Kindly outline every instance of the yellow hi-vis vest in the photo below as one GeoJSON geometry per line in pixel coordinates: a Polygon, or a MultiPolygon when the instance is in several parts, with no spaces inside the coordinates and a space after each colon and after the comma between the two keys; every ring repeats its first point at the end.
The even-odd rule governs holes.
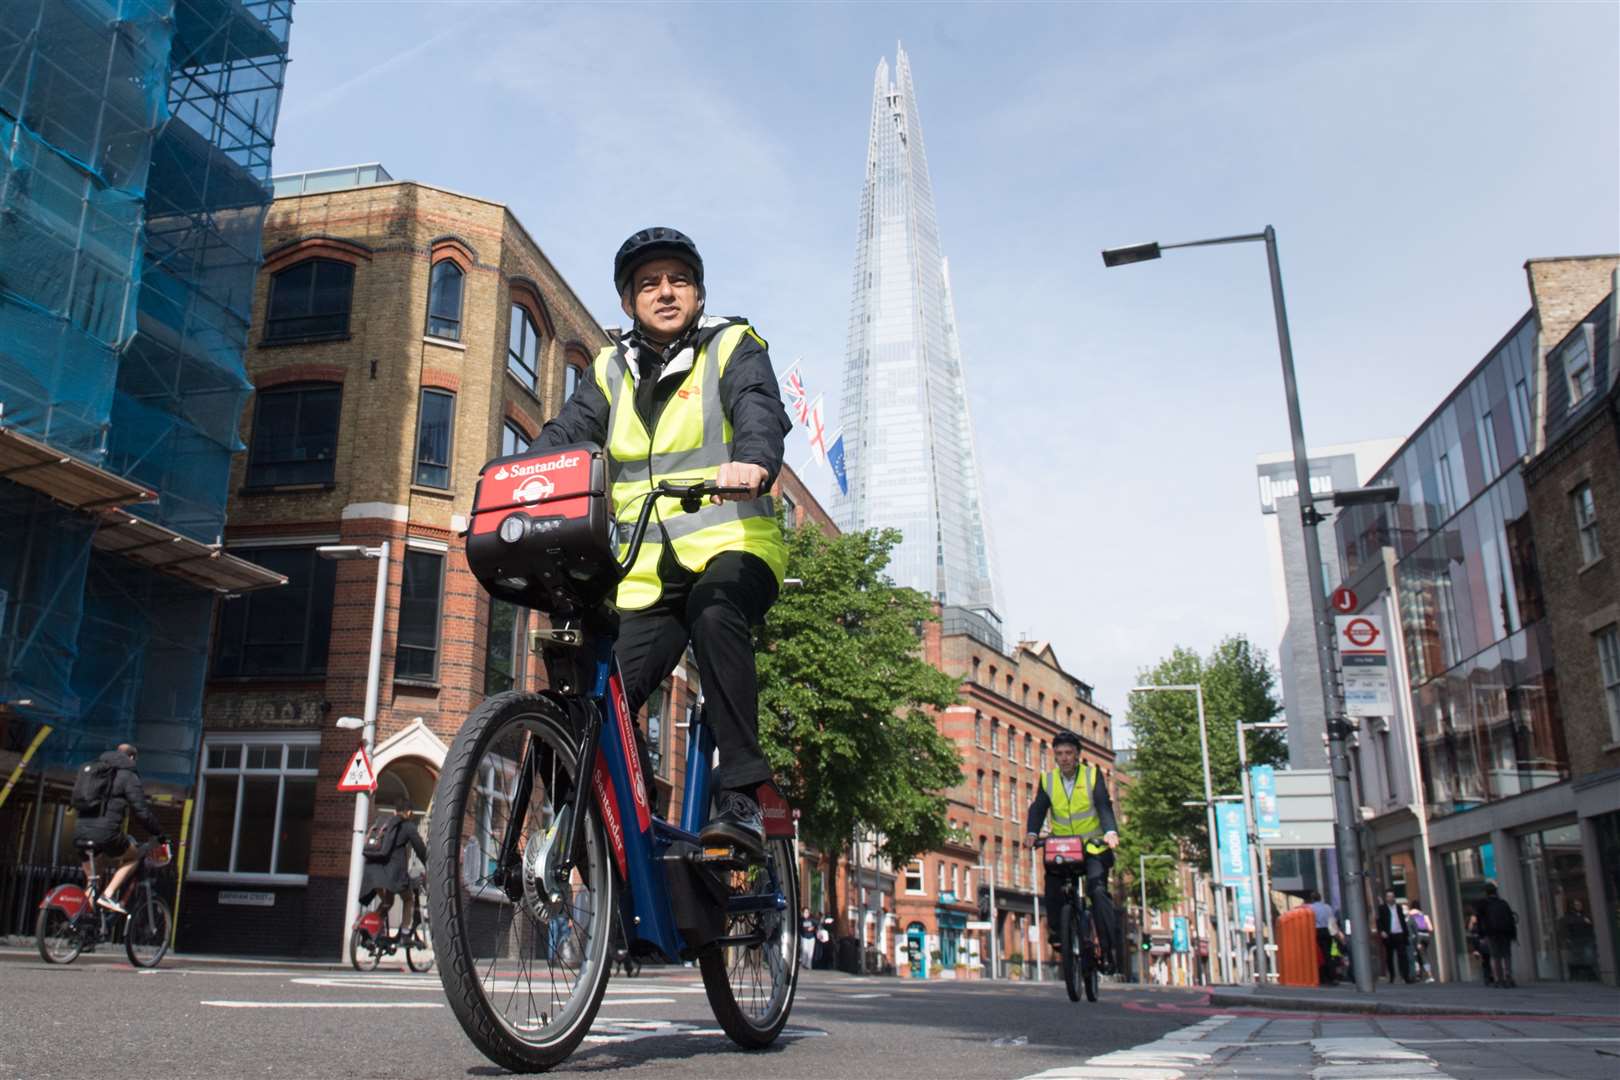
{"type": "MultiPolygon", "coordinates": [[[[609,403],[607,461],[612,510],[625,538],[641,512],[643,499],[662,481],[714,481],[721,465],[732,460],[732,426],[722,407],[719,383],[726,366],[745,334],[759,338],[749,325],[736,322],[714,335],[699,349],[686,376],[655,421],[655,430],[649,433],[634,404],[634,381],[625,358],[615,346],[602,349],[593,362],[593,375],[609,403]]],[[[621,609],[638,610],[654,604],[663,592],[657,569],[667,536],[677,563],[695,573],[701,572],[713,557],[727,550],[744,550],[762,559],[771,568],[780,587],[785,575],[788,554],[769,495],[750,500],[703,504],[695,513],[686,513],[675,500],[660,500],[635,564],[617,588],[616,602],[621,609]]]]}
{"type": "Polygon", "coordinates": [[[1078,768],[1072,796],[1066,792],[1060,770],[1055,767],[1042,776],[1042,785],[1051,803],[1049,815],[1052,835],[1062,837],[1082,837],[1087,839],[1087,851],[1101,850],[1107,846],[1098,842],[1103,834],[1100,817],[1093,804],[1092,792],[1097,776],[1096,766],[1082,762],[1078,768]]]}

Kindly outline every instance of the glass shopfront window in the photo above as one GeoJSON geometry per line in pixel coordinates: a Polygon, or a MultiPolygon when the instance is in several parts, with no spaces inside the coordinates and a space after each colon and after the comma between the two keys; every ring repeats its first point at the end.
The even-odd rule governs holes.
{"type": "Polygon", "coordinates": [[[1599,869],[1603,883],[1604,906],[1610,925],[1610,939],[1614,949],[1613,964],[1620,970],[1620,811],[1588,819],[1596,833],[1599,869]]]}
{"type": "Polygon", "coordinates": [[[1571,824],[1522,836],[1519,843],[1528,910],[1521,916],[1519,946],[1533,949],[1538,980],[1575,980],[1598,981],[1596,938],[1584,871],[1579,825],[1571,824]]]}
{"type": "Polygon", "coordinates": [[[1485,897],[1485,883],[1495,879],[1496,873],[1493,844],[1486,844],[1447,852],[1444,856],[1446,895],[1451,927],[1458,928],[1437,946],[1451,949],[1457,981],[1484,981],[1480,957],[1470,949],[1470,936],[1466,931],[1476,904],[1485,897]]]}

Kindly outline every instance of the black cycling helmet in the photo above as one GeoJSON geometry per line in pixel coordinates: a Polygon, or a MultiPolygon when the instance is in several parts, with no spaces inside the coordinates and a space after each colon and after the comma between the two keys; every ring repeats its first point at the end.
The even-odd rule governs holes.
{"type": "Polygon", "coordinates": [[[1077,751],[1081,749],[1082,742],[1079,736],[1072,731],[1068,730],[1062,730],[1054,736],[1052,745],[1055,748],[1062,745],[1069,745],[1074,747],[1077,751]]]}
{"type": "Polygon", "coordinates": [[[623,242],[614,259],[614,280],[617,291],[623,294],[636,267],[649,260],[664,257],[676,258],[691,264],[697,286],[703,287],[704,268],[702,259],[695,244],[689,237],[677,230],[665,227],[653,227],[638,231],[623,242]]]}

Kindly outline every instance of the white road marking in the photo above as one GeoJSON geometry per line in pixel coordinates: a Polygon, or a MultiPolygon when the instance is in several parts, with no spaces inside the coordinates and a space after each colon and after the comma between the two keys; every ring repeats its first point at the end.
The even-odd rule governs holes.
{"type": "Polygon", "coordinates": [[[199,1003],[204,1006],[231,1008],[300,1009],[330,1009],[334,1008],[371,1009],[411,1008],[420,1009],[441,1008],[444,1004],[437,1002],[335,1002],[329,1001],[309,1002],[253,1001],[204,1000],[199,1003]]]}
{"type": "MultiPolygon", "coordinates": [[[[590,1032],[583,1041],[594,1043],[613,1043],[635,1041],[656,1036],[724,1036],[723,1030],[717,1027],[703,1027],[690,1023],[679,1021],[603,1017],[599,1015],[594,1021],[590,1032]]],[[[817,1029],[785,1027],[780,1034],[780,1038],[795,1038],[825,1036],[827,1032],[817,1029]]]]}

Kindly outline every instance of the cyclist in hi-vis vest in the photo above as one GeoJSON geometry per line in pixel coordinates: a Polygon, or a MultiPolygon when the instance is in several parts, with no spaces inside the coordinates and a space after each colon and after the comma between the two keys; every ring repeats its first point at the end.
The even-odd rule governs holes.
{"type": "MultiPolygon", "coordinates": [[[[1056,767],[1044,774],[1035,798],[1028,810],[1026,844],[1034,844],[1049,811],[1052,817],[1051,832],[1052,836],[1085,838],[1086,857],[1083,865],[1086,893],[1090,900],[1102,951],[1101,972],[1112,973],[1117,938],[1115,915],[1107,887],[1107,875],[1115,860],[1113,850],[1119,842],[1111,799],[1101,771],[1094,765],[1080,763],[1080,738],[1071,731],[1060,731],[1052,740],[1056,767]]],[[[1057,915],[1062,899],[1061,876],[1047,872],[1043,902],[1048,913],[1048,941],[1054,946],[1060,946],[1057,915]]]]}
{"type": "Polygon", "coordinates": [[[755,791],[773,775],[758,745],[757,680],[751,633],[779,594],[788,554],[768,491],[782,465],[784,438],[791,429],[765,342],[743,318],[706,316],[703,262],[692,240],[672,228],[648,228],[625,240],[614,260],[614,281],[632,328],[618,344],[602,349],[566,404],[533,443],[535,450],[592,441],[605,448],[614,514],[628,535],[647,494],[662,481],[702,481],[745,489],[747,493],[719,497],[691,514],[667,501],[660,504],[636,562],[615,595],[623,616],[617,650],[629,709],[636,713],[678,663],[691,642],[719,755],[714,816],[700,833],[704,842],[731,843],[754,853],[762,853],[765,833],[755,791]]]}

